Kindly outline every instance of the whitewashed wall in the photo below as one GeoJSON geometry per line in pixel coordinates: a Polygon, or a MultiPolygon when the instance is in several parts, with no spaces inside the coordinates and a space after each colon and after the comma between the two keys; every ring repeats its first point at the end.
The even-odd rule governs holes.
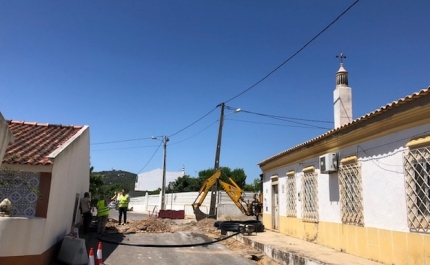
{"type": "Polygon", "coordinates": [[[36,172],[52,172],[51,185],[47,216],[46,218],[34,217],[30,218],[20,217],[8,217],[0,218],[0,242],[9,242],[6,244],[1,243],[0,252],[0,256],[14,256],[37,255],[41,254],[58,242],[62,240],[65,235],[70,232],[72,224],[76,193],[80,193],[83,198],[83,192],[88,191],[89,185],[89,129],[85,126],[76,137],[70,140],[70,144],[66,145],[64,149],[60,150],[62,152],[55,153],[54,166],[42,166],[10,165],[11,168],[23,171],[36,172]]]}
{"type": "MultiPolygon", "coordinates": [[[[357,144],[337,151],[341,159],[352,155],[356,155],[361,166],[363,208],[364,222],[365,226],[400,231],[408,231],[406,211],[406,197],[403,167],[403,152],[407,142],[423,133],[428,135],[430,131],[430,124],[411,129],[405,130],[376,139],[357,144]]],[[[272,210],[271,205],[272,190],[270,177],[277,174],[279,178],[280,216],[286,216],[286,192],[282,193],[282,185],[285,185],[286,173],[291,170],[295,170],[296,184],[296,192],[303,196],[302,179],[302,169],[308,166],[315,166],[318,177],[318,204],[320,221],[328,222],[341,223],[339,184],[338,173],[321,174],[319,168],[319,156],[324,154],[315,154],[314,158],[264,173],[263,186],[264,194],[264,213],[271,214],[272,210]]],[[[302,200],[296,196],[298,218],[302,218],[302,200]]]]}
{"type": "MultiPolygon", "coordinates": [[[[90,166],[89,147],[90,135],[88,127],[84,127],[71,141],[63,150],[59,150],[58,154],[52,154],[55,158],[52,173],[51,188],[43,242],[37,242],[46,250],[56,243],[62,240],[64,236],[70,232],[72,224],[76,193],[80,193],[82,198],[84,193],[89,190],[89,170],[90,166]]],[[[78,210],[77,215],[80,215],[78,210]]],[[[76,220],[79,220],[76,215],[76,220]]]]}
{"type": "MultiPolygon", "coordinates": [[[[173,193],[165,194],[166,209],[179,210],[185,210],[185,215],[192,217],[194,216],[192,205],[198,196],[198,192],[185,192],[181,193],[173,193]]],[[[130,201],[129,207],[133,207],[133,211],[141,212],[149,214],[153,212],[155,206],[158,213],[161,203],[161,198],[159,194],[157,195],[149,195],[138,197],[131,198],[130,201]]],[[[217,193],[217,201],[218,205],[233,205],[234,203],[223,190],[217,193]]],[[[202,206],[200,207],[201,211],[208,214],[209,212],[211,196],[212,195],[208,194],[203,202],[202,206]]],[[[252,201],[254,193],[250,192],[245,192],[244,194],[245,200],[249,200],[252,201]]]]}

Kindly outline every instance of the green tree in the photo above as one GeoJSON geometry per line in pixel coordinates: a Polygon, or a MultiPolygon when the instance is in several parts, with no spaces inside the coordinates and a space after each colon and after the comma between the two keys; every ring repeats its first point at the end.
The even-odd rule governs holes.
{"type": "Polygon", "coordinates": [[[158,190],[148,191],[148,195],[153,195],[160,194],[161,190],[161,188],[156,189],[158,190]]]}
{"type": "Polygon", "coordinates": [[[260,180],[258,179],[254,179],[253,183],[251,184],[245,184],[244,189],[244,191],[249,191],[256,192],[260,191],[260,180]]]}
{"type": "Polygon", "coordinates": [[[172,188],[168,187],[166,191],[169,193],[174,192],[186,192],[197,191],[201,188],[200,187],[196,178],[193,178],[188,175],[183,176],[176,179],[172,186],[172,188]]]}
{"type": "Polygon", "coordinates": [[[91,165],[90,170],[90,180],[89,191],[92,195],[93,198],[99,195],[103,185],[104,185],[101,175],[93,173],[93,169],[94,169],[91,165]]]}
{"type": "Polygon", "coordinates": [[[246,179],[247,177],[243,169],[239,168],[237,168],[230,172],[230,177],[241,189],[245,189],[244,188],[246,184],[246,179]]]}

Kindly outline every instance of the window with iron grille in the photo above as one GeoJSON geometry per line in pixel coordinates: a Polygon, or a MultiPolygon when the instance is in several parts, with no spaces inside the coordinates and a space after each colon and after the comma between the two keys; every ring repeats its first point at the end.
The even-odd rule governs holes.
{"type": "Polygon", "coordinates": [[[296,185],[295,176],[294,174],[292,175],[287,175],[287,216],[290,217],[295,217],[297,216],[296,205],[296,185]]]}
{"type": "Polygon", "coordinates": [[[303,189],[303,221],[310,222],[318,222],[319,219],[318,212],[317,183],[317,175],[314,170],[308,171],[304,170],[303,175],[302,185],[303,189]]]}
{"type": "Polygon", "coordinates": [[[405,182],[408,216],[407,214],[409,228],[413,231],[430,233],[430,146],[429,146],[406,150],[404,154],[404,164],[405,182]]]}
{"type": "Polygon", "coordinates": [[[339,170],[339,181],[341,198],[341,213],[342,223],[363,226],[364,222],[362,202],[362,188],[360,166],[355,158],[351,163],[341,163],[339,170]]]}

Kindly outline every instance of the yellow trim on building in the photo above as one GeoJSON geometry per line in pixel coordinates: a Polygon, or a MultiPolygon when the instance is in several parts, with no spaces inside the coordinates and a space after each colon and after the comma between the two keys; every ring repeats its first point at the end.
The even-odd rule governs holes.
{"type": "MultiPolygon", "coordinates": [[[[429,264],[430,258],[430,234],[424,234],[405,232],[343,224],[340,223],[326,222],[313,223],[303,222],[301,218],[280,216],[280,220],[279,231],[283,234],[316,243],[322,245],[344,252],[386,264],[407,265],[411,264],[418,265],[424,265],[429,264]]],[[[270,215],[267,215],[267,219],[263,217],[263,221],[265,225],[271,223],[270,215]]]]}
{"type": "Polygon", "coordinates": [[[275,175],[271,176],[271,184],[274,185],[278,184],[279,177],[277,176],[279,175],[275,175]]]}
{"type": "Polygon", "coordinates": [[[428,136],[422,137],[414,139],[410,141],[406,144],[407,147],[412,148],[416,148],[424,146],[430,146],[430,135],[428,136]]]}
{"type": "Polygon", "coordinates": [[[309,172],[314,172],[315,171],[315,167],[313,166],[308,166],[310,167],[303,168],[303,170],[302,171],[306,173],[309,172]]]}
{"type": "Polygon", "coordinates": [[[295,171],[293,170],[291,170],[287,172],[286,175],[287,176],[294,176],[295,175],[295,171]]]}
{"type": "Polygon", "coordinates": [[[341,159],[341,164],[348,164],[357,163],[358,159],[357,156],[353,155],[355,156],[351,156],[341,159]]]}
{"type": "Polygon", "coordinates": [[[272,229],[272,216],[271,214],[263,213],[263,219],[262,221],[266,229],[272,229]]]}

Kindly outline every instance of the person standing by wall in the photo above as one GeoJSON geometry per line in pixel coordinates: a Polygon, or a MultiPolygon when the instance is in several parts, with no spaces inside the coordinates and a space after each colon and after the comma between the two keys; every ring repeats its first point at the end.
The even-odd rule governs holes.
{"type": "Polygon", "coordinates": [[[118,205],[119,217],[119,221],[118,225],[121,225],[122,215],[123,217],[124,215],[124,221],[122,224],[123,225],[125,225],[127,222],[127,214],[128,206],[130,199],[129,195],[127,194],[126,193],[125,189],[123,188],[121,192],[117,196],[118,205]]]}
{"type": "Polygon", "coordinates": [[[105,199],[104,195],[101,195],[99,200],[96,205],[97,210],[98,224],[97,231],[97,235],[100,235],[104,233],[109,214],[109,210],[107,201],[105,199]]]}
{"type": "Polygon", "coordinates": [[[83,234],[86,234],[90,232],[90,225],[92,220],[91,205],[90,200],[90,196],[88,192],[86,192],[85,191],[83,199],[82,197],[80,201],[80,206],[81,212],[83,216],[83,234]]]}

